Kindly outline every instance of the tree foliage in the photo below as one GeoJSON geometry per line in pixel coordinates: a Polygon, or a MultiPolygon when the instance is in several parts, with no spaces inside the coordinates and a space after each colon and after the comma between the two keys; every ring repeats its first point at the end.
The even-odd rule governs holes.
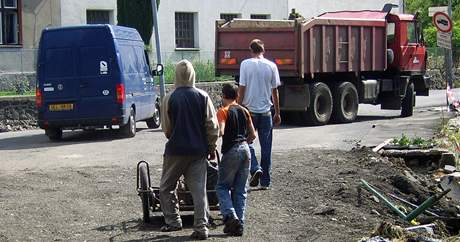
{"type": "MultiPolygon", "coordinates": [[[[414,13],[419,12],[419,19],[421,20],[424,31],[425,40],[428,46],[432,47],[436,47],[436,33],[437,31],[432,22],[432,17],[428,16],[428,8],[438,6],[448,6],[448,0],[405,0],[405,9],[407,13],[416,14],[414,13]]],[[[452,41],[453,48],[460,48],[460,0],[452,0],[452,19],[454,23],[452,41]]]]}
{"type": "MultiPolygon", "coordinates": [[[[137,29],[141,36],[145,44],[149,44],[151,37],[153,29],[152,9],[151,0],[117,0],[118,12],[117,21],[118,19],[118,25],[123,26],[129,27],[137,29]]],[[[160,0],[156,0],[157,6],[159,8],[160,0]]]]}

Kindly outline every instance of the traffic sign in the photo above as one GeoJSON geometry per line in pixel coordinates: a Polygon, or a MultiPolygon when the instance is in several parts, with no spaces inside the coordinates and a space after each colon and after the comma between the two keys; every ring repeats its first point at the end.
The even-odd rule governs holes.
{"type": "Polygon", "coordinates": [[[448,12],[448,6],[442,6],[438,7],[429,7],[428,10],[428,16],[430,17],[435,16],[433,15],[437,12],[443,12],[447,14],[448,12]]]}
{"type": "Polygon", "coordinates": [[[437,29],[442,32],[450,32],[452,29],[452,22],[450,18],[447,13],[441,12],[436,12],[433,16],[433,22],[437,29]]]}
{"type": "Polygon", "coordinates": [[[452,48],[451,41],[451,33],[449,32],[447,33],[438,31],[437,34],[437,46],[440,47],[448,49],[450,49],[452,48]]]}

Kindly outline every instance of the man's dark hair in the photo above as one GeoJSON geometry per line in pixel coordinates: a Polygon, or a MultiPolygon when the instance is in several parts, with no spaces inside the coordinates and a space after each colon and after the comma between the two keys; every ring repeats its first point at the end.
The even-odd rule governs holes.
{"type": "Polygon", "coordinates": [[[228,83],[223,85],[222,90],[223,98],[232,100],[236,100],[237,96],[238,88],[237,86],[233,84],[228,84],[228,83]]]}
{"type": "Polygon", "coordinates": [[[250,48],[253,53],[257,54],[265,52],[264,48],[264,44],[261,40],[257,39],[253,39],[255,40],[252,40],[250,44],[250,48]]]}

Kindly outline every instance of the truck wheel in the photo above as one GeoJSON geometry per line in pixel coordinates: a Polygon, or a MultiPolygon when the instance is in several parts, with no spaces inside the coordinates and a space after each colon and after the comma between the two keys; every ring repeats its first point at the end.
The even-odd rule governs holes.
{"type": "MultiPolygon", "coordinates": [[[[149,193],[145,192],[139,194],[142,202],[143,220],[145,224],[150,222],[150,204],[149,193]]],[[[148,187],[148,175],[147,168],[145,165],[141,165],[139,168],[140,190],[141,189],[142,191],[146,191],[150,189],[150,187],[148,187]]]]}
{"type": "Polygon", "coordinates": [[[342,82],[338,87],[334,89],[333,96],[333,111],[332,118],[335,122],[340,123],[349,123],[354,121],[357,116],[359,103],[357,90],[353,84],[349,82],[342,82]]]}
{"type": "Polygon", "coordinates": [[[129,137],[127,138],[134,137],[136,133],[136,123],[134,114],[136,113],[134,111],[131,107],[130,114],[130,115],[128,119],[128,123],[121,128],[121,132],[124,137],[129,137]]]}
{"type": "Polygon", "coordinates": [[[406,92],[401,104],[401,117],[408,117],[413,115],[413,108],[415,103],[414,96],[414,85],[415,84],[411,83],[407,86],[406,92]]]}
{"type": "Polygon", "coordinates": [[[148,127],[149,128],[154,129],[160,127],[161,123],[160,116],[160,106],[158,102],[156,102],[155,107],[155,111],[153,117],[147,120],[146,119],[146,123],[148,127]]]}
{"type": "Polygon", "coordinates": [[[332,96],[331,92],[329,88],[326,84],[321,82],[317,82],[312,85],[310,91],[310,106],[306,112],[302,112],[300,115],[303,123],[309,123],[315,125],[324,125],[328,123],[330,119],[332,112],[332,107],[333,105],[332,100],[332,96]]]}
{"type": "Polygon", "coordinates": [[[51,128],[49,129],[45,129],[45,133],[51,141],[58,141],[62,139],[63,132],[61,128],[51,128]]]}

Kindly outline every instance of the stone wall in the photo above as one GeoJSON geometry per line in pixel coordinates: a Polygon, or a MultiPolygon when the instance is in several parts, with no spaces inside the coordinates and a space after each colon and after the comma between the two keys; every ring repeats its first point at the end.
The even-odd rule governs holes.
{"type": "Polygon", "coordinates": [[[36,123],[36,118],[37,116],[35,106],[35,97],[31,96],[25,97],[0,97],[0,132],[15,131],[37,128],[36,123]]]}
{"type": "MultiPolygon", "coordinates": [[[[38,128],[36,119],[37,115],[35,107],[35,96],[22,96],[20,97],[0,97],[0,132],[17,131],[38,128]]],[[[208,92],[216,108],[221,105],[221,88],[224,83],[233,83],[231,82],[210,82],[206,83],[197,83],[197,87],[208,92]]],[[[166,91],[168,92],[173,89],[173,85],[166,85],[166,91]]]]}

